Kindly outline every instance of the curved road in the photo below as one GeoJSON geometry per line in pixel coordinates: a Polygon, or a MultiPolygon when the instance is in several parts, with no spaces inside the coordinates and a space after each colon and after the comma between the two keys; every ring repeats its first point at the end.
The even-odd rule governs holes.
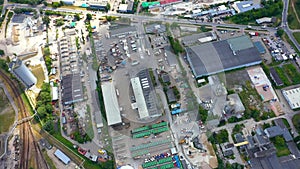
{"type": "Polygon", "coordinates": [[[289,38],[294,44],[298,50],[299,51],[300,51],[300,47],[299,43],[298,43],[293,35],[293,31],[289,28],[287,18],[288,14],[288,10],[289,0],[283,0],[284,3],[283,4],[282,20],[282,21],[281,25],[283,29],[288,36],[289,38]]]}

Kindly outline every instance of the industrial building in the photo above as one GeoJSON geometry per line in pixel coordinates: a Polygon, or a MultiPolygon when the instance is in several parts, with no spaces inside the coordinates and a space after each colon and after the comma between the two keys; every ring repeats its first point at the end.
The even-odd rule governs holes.
{"type": "Polygon", "coordinates": [[[296,88],[286,90],[282,90],[283,95],[287,101],[291,109],[295,109],[300,108],[300,87],[296,88]]]}
{"type": "Polygon", "coordinates": [[[62,83],[61,81],[62,87],[62,101],[65,105],[72,104],[78,102],[83,101],[83,92],[82,87],[80,74],[69,74],[67,75],[62,77],[62,83]]]}
{"type": "Polygon", "coordinates": [[[121,117],[120,110],[117,98],[116,91],[114,84],[111,82],[105,82],[101,84],[102,91],[104,104],[107,120],[108,126],[115,125],[122,123],[122,119],[121,117]]]}
{"type": "Polygon", "coordinates": [[[214,74],[221,72],[254,65],[261,64],[262,60],[259,52],[250,39],[246,36],[242,36],[216,42],[206,43],[186,48],[187,58],[193,73],[197,79],[198,78],[214,74]]]}
{"type": "Polygon", "coordinates": [[[139,114],[139,118],[142,119],[152,118],[161,116],[161,113],[157,110],[156,99],[156,94],[149,73],[149,71],[150,70],[146,69],[141,71],[136,75],[138,76],[131,79],[131,83],[136,102],[132,104],[133,109],[137,109],[139,114]]]}
{"type": "Polygon", "coordinates": [[[76,52],[76,47],[75,36],[72,35],[76,34],[72,31],[68,31],[70,32],[65,32],[65,36],[64,37],[60,39],[59,45],[60,57],[61,79],[62,99],[62,103],[65,105],[72,104],[78,102],[83,101],[83,91],[80,73],[80,69],[78,65],[78,56],[76,52]]]}
{"type": "Polygon", "coordinates": [[[90,2],[89,4],[89,8],[96,10],[104,10],[102,11],[107,10],[107,2],[90,2]]]}
{"type": "Polygon", "coordinates": [[[116,27],[112,27],[112,25],[109,29],[111,37],[118,37],[120,36],[132,34],[133,35],[137,33],[136,28],[135,26],[123,25],[119,25],[116,27]]]}
{"type": "Polygon", "coordinates": [[[69,157],[62,152],[61,150],[57,149],[54,153],[55,156],[66,165],[70,163],[70,161],[71,161],[69,157]]]}
{"type": "Polygon", "coordinates": [[[265,102],[272,100],[278,100],[277,96],[273,88],[271,83],[265,73],[261,67],[257,66],[258,67],[252,67],[247,69],[247,72],[251,80],[251,81],[258,93],[261,97],[262,101],[265,102]]]}
{"type": "MultiPolygon", "coordinates": [[[[131,83],[133,90],[136,101],[136,106],[132,106],[135,107],[136,107],[139,113],[139,118],[141,119],[148,118],[149,116],[149,114],[146,103],[143,93],[143,91],[140,80],[138,77],[136,77],[131,79],[131,83]]],[[[145,85],[144,88],[146,87],[145,85]]]]}
{"type": "Polygon", "coordinates": [[[249,11],[254,9],[258,9],[261,8],[260,4],[254,4],[254,2],[252,1],[237,1],[231,6],[238,12],[236,13],[241,13],[249,11]]]}
{"type": "Polygon", "coordinates": [[[216,34],[213,32],[206,32],[204,33],[200,33],[187,36],[182,37],[181,40],[182,44],[185,46],[197,45],[197,44],[199,45],[203,43],[210,42],[216,40],[217,38],[216,34]]]}
{"type": "Polygon", "coordinates": [[[75,1],[76,0],[61,0],[61,2],[62,2],[66,5],[74,5],[75,1]]]}
{"type": "Polygon", "coordinates": [[[134,9],[133,8],[134,6],[134,2],[132,1],[127,1],[127,4],[120,4],[119,7],[118,12],[121,13],[134,13],[134,9]]]}
{"type": "Polygon", "coordinates": [[[15,77],[17,77],[22,83],[28,89],[35,85],[37,83],[37,79],[32,73],[20,59],[14,59],[9,65],[9,69],[15,77]]]}
{"type": "Polygon", "coordinates": [[[58,87],[52,86],[52,101],[57,101],[58,99],[58,87]]]}

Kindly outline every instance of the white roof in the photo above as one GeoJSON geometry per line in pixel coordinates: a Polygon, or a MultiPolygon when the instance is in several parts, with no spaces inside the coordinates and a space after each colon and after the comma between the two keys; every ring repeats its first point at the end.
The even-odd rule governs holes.
{"type": "Polygon", "coordinates": [[[120,4],[119,6],[119,10],[122,11],[126,11],[128,6],[128,4],[120,4]]]}
{"type": "Polygon", "coordinates": [[[136,77],[131,79],[131,85],[132,83],[133,90],[137,105],[138,109],[139,115],[141,119],[149,117],[149,114],[144,97],[143,92],[140,81],[139,77],[136,77]]]}
{"type": "Polygon", "coordinates": [[[296,88],[287,90],[284,90],[282,91],[284,96],[292,109],[295,109],[300,108],[300,87],[296,88]]]}
{"type": "Polygon", "coordinates": [[[58,100],[58,87],[52,87],[52,101],[58,100]]]}
{"type": "Polygon", "coordinates": [[[108,125],[112,125],[117,124],[122,122],[119,106],[115,90],[115,87],[112,82],[105,82],[104,84],[103,82],[101,86],[102,88],[103,97],[106,113],[108,125]]]}
{"type": "Polygon", "coordinates": [[[257,24],[258,23],[259,24],[267,22],[272,22],[272,18],[268,17],[262,17],[264,18],[256,19],[257,24]]]}
{"type": "Polygon", "coordinates": [[[66,165],[70,163],[70,158],[63,153],[63,152],[58,149],[57,149],[54,154],[57,158],[59,158],[65,165],[66,163],[66,165]]]}
{"type": "Polygon", "coordinates": [[[206,37],[198,39],[199,42],[202,43],[209,42],[213,40],[214,39],[210,36],[208,37],[206,37]]]}

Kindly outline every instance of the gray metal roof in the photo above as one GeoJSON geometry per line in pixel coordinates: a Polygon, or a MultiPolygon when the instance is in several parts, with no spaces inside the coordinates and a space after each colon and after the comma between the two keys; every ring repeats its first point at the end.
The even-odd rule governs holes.
{"type": "Polygon", "coordinates": [[[23,23],[26,17],[26,15],[22,14],[15,14],[12,19],[12,22],[15,23],[23,23]]]}
{"type": "Polygon", "coordinates": [[[189,48],[186,48],[187,56],[189,62],[193,72],[196,77],[200,77],[209,75],[238,68],[243,67],[254,65],[261,63],[261,58],[257,48],[248,43],[252,43],[249,38],[245,36],[241,36],[240,38],[235,38],[231,40],[224,40],[216,42],[201,44],[203,45],[193,46],[189,48]],[[244,45],[239,45],[236,43],[245,43],[244,45]]]}
{"type": "Polygon", "coordinates": [[[81,80],[80,74],[67,74],[69,75],[63,76],[62,81],[62,90],[63,88],[62,95],[62,99],[64,103],[65,104],[69,104],[84,100],[83,99],[83,92],[81,80]]]}
{"type": "Polygon", "coordinates": [[[19,78],[26,87],[29,88],[36,84],[37,83],[37,79],[32,73],[23,63],[21,60],[15,60],[17,61],[13,61],[10,65],[10,67],[17,78],[19,78]]]}
{"type": "Polygon", "coordinates": [[[146,25],[146,29],[145,27],[146,33],[162,33],[166,31],[166,26],[162,24],[149,24],[151,25],[146,25]]]}
{"type": "Polygon", "coordinates": [[[63,163],[67,165],[68,164],[69,164],[71,160],[70,159],[69,157],[64,154],[61,150],[57,149],[54,154],[56,157],[60,159],[63,163]]]}
{"type": "Polygon", "coordinates": [[[202,38],[209,37],[213,37],[214,40],[217,37],[211,32],[206,32],[204,33],[200,33],[187,36],[182,37],[181,40],[183,44],[183,45],[187,46],[192,45],[200,42],[198,40],[202,38]]]}
{"type": "Polygon", "coordinates": [[[136,32],[136,27],[134,26],[128,26],[124,27],[119,27],[121,28],[116,27],[112,29],[110,27],[110,32],[111,36],[116,36],[120,35],[125,34],[136,32]]]}
{"type": "Polygon", "coordinates": [[[283,85],[283,82],[274,68],[272,68],[274,67],[270,68],[270,74],[273,80],[277,86],[279,86],[283,85]]]}
{"type": "Polygon", "coordinates": [[[171,102],[175,102],[176,100],[173,89],[168,89],[166,93],[167,94],[168,102],[170,103],[171,102]]]}

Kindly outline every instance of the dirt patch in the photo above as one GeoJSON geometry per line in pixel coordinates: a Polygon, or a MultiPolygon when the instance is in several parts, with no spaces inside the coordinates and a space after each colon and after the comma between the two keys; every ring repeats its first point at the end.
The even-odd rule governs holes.
{"type": "Polygon", "coordinates": [[[250,79],[246,70],[244,69],[240,69],[242,70],[238,70],[230,71],[225,73],[226,80],[224,84],[225,84],[226,88],[230,89],[234,88],[235,85],[245,85],[246,80],[247,81],[250,81],[250,79]]]}

